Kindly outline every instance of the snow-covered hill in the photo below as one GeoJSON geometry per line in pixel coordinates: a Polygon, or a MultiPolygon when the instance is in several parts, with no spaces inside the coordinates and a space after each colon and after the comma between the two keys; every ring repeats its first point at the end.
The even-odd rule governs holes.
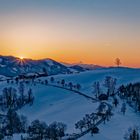
{"type": "MultiPolygon", "coordinates": [[[[55,116],[59,121],[63,121],[68,124],[68,132],[76,132],[76,131],[74,127],[74,122],[81,119],[83,115],[89,112],[95,112],[97,107],[97,103],[94,103],[90,104],[90,101],[86,100],[84,101],[82,97],[76,95],[71,92],[68,92],[64,91],[66,90],[49,87],[47,87],[46,90],[43,95],[43,99],[48,98],[47,94],[52,96],[54,95],[55,100],[59,100],[59,101],[50,105],[50,111],[46,109],[46,110],[43,114],[38,111],[34,114],[42,114],[40,117],[44,119],[51,121],[55,120],[55,116]],[[57,97],[57,95],[60,96],[62,95],[64,97],[57,97]],[[63,98],[62,101],[58,99],[63,98]],[[67,95],[67,97],[65,96],[63,95],[67,95]]],[[[103,83],[106,76],[111,76],[117,78],[117,87],[122,84],[126,84],[132,82],[140,82],[140,69],[120,68],[111,68],[109,69],[105,69],[90,71],[85,72],[77,74],[66,75],[62,75],[64,74],[54,76],[54,78],[56,82],[59,80],[65,79],[66,83],[71,82],[75,84],[80,83],[82,87],[81,91],[88,95],[92,97],[94,97],[93,88],[92,86],[94,81],[99,81],[104,92],[106,92],[106,91],[103,86],[103,83]]],[[[106,124],[101,125],[99,134],[92,137],[91,136],[90,134],[83,137],[81,140],[89,140],[94,138],[94,137],[98,140],[104,140],[102,139],[109,140],[123,140],[123,137],[128,128],[137,125],[138,120],[140,120],[140,117],[135,113],[133,109],[128,106],[127,107],[127,111],[126,116],[123,116],[120,111],[121,109],[121,100],[120,102],[120,106],[116,109],[118,110],[114,110],[114,115],[110,122],[106,124]],[[123,121],[121,124],[121,120],[123,121]]],[[[45,80],[46,78],[41,78],[41,80],[45,80]]],[[[25,108],[24,112],[25,111],[28,115],[28,110],[27,113],[25,108]]],[[[47,79],[49,80],[50,78],[49,76],[47,79]]]]}
{"type": "MultiPolygon", "coordinates": [[[[27,90],[32,87],[35,99],[33,106],[26,106],[19,111],[19,113],[24,115],[28,117],[29,121],[36,119],[42,120],[49,124],[54,121],[58,121],[67,124],[67,133],[76,133],[77,131],[74,124],[81,119],[85,114],[89,113],[96,112],[96,109],[99,104],[98,102],[94,103],[90,100],[83,97],[71,91],[67,91],[67,90],[55,87],[38,84],[35,85],[31,84],[26,87],[26,91],[27,90]]],[[[54,80],[53,84],[55,85],[64,78],[66,83],[72,82],[74,84],[80,83],[82,87],[80,91],[88,95],[89,96],[94,97],[93,88],[92,86],[94,81],[99,81],[101,85],[103,92],[107,92],[103,86],[103,83],[106,76],[111,76],[117,79],[117,87],[121,84],[126,84],[132,82],[140,82],[140,69],[120,68],[109,68],[107,69],[100,69],[92,71],[88,71],[76,74],[64,74],[54,75],[54,80]]],[[[101,140],[123,140],[123,137],[128,128],[136,124],[140,120],[140,116],[133,111],[133,109],[127,106],[126,116],[123,116],[120,111],[122,100],[119,106],[116,110],[113,110],[114,115],[111,120],[104,125],[99,126],[100,132],[98,135],[94,135],[93,137],[89,134],[80,139],[83,140],[88,140],[92,139],[101,140]]],[[[5,86],[7,86],[7,82],[0,82],[0,91],[5,86]]],[[[39,79],[42,81],[47,80],[50,82],[50,76],[39,79]]],[[[8,86],[17,86],[12,84],[8,86]]],[[[38,79],[35,80],[38,81],[38,79]]]]}
{"type": "Polygon", "coordinates": [[[106,68],[104,67],[99,65],[89,64],[85,64],[81,62],[79,63],[75,63],[69,64],[71,63],[66,63],[62,62],[62,64],[68,67],[76,70],[80,72],[87,71],[88,70],[92,70],[106,68]]]}
{"type": "MultiPolygon", "coordinates": [[[[79,83],[80,83],[82,87],[82,91],[88,94],[89,95],[90,93],[92,97],[93,88],[93,84],[95,81],[99,81],[101,85],[103,85],[105,77],[107,76],[111,76],[117,79],[117,87],[122,84],[126,84],[130,82],[139,82],[140,80],[140,69],[127,68],[123,68],[123,67],[121,68],[105,68],[99,69],[92,71],[88,71],[76,74],[61,74],[54,76],[56,80],[60,80],[65,79],[66,82],[73,82],[74,84],[79,83]]],[[[42,77],[41,79],[43,79],[42,77]]],[[[49,80],[49,77],[48,78],[49,80]]]]}
{"type": "Polygon", "coordinates": [[[69,71],[69,69],[65,66],[51,59],[34,60],[28,59],[24,59],[22,60],[18,58],[11,56],[0,56],[0,74],[3,75],[10,76],[14,76],[25,73],[27,74],[28,73],[38,73],[46,71],[49,75],[61,73],[68,73],[69,71]]]}
{"type": "Polygon", "coordinates": [[[35,60],[29,59],[21,59],[16,57],[10,56],[0,56],[0,75],[11,76],[16,76],[21,74],[34,73],[41,73],[45,71],[50,75],[72,73],[77,73],[86,71],[91,70],[102,68],[104,67],[93,65],[84,64],[70,65],[72,66],[61,63],[54,61],[56,60],[48,59],[35,60]]]}

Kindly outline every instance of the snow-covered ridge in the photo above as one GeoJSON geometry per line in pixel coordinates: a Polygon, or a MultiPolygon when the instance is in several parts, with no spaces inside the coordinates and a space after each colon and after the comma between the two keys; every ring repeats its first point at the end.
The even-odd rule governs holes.
{"type": "Polygon", "coordinates": [[[91,70],[99,69],[103,68],[105,68],[97,65],[82,64],[68,65],[66,65],[64,64],[48,58],[39,60],[26,59],[21,59],[16,57],[10,56],[0,56],[0,73],[1,75],[10,76],[16,76],[21,74],[34,73],[39,73],[46,72],[50,75],[62,74],[71,73],[77,73],[86,71],[91,70]]]}
{"type": "Polygon", "coordinates": [[[28,73],[38,73],[47,72],[49,75],[63,73],[68,73],[70,70],[65,66],[51,59],[34,60],[28,59],[24,59],[22,60],[16,57],[10,56],[0,56],[0,73],[1,75],[10,76],[14,76],[25,73],[27,74],[28,73]]]}

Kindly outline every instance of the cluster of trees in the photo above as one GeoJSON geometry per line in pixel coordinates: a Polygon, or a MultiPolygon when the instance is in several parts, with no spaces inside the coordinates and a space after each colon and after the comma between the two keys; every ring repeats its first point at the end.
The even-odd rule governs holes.
{"type": "Polygon", "coordinates": [[[47,70],[44,68],[42,68],[42,73],[28,74],[22,74],[17,76],[17,77],[9,79],[6,80],[8,84],[10,84],[8,83],[14,84],[14,83],[18,85],[19,84],[21,80],[25,82],[27,84],[31,82],[34,82],[36,78],[44,77],[48,76],[47,70]]]}
{"type": "Polygon", "coordinates": [[[22,74],[15,78],[16,82],[18,82],[20,80],[30,80],[34,81],[36,79],[34,78],[44,77],[48,76],[48,73],[46,68],[44,66],[42,69],[42,72],[37,72],[33,74],[22,74]]]}
{"type": "Polygon", "coordinates": [[[63,87],[64,87],[68,88],[67,87],[71,89],[69,90],[77,89],[75,90],[80,90],[81,89],[81,85],[79,84],[74,84],[71,82],[67,83],[69,84],[64,84],[63,87]]]}
{"type": "Polygon", "coordinates": [[[134,107],[136,111],[140,111],[140,83],[137,83],[133,84],[131,83],[125,86],[123,85],[122,84],[119,88],[119,96],[124,99],[126,99],[129,104],[133,107],[134,107]]]}
{"type": "Polygon", "coordinates": [[[44,122],[38,121],[40,120],[35,120],[35,122],[34,120],[28,128],[27,131],[28,136],[25,138],[23,139],[28,140],[47,140],[45,139],[57,140],[61,139],[64,135],[65,137],[66,126],[65,124],[58,122],[53,122],[52,124],[48,125],[44,122]]]}
{"type": "Polygon", "coordinates": [[[140,138],[139,131],[137,127],[133,128],[129,128],[127,133],[125,134],[124,139],[127,140],[140,140],[140,138]]]}
{"type": "Polygon", "coordinates": [[[73,82],[65,83],[67,82],[63,79],[59,81],[55,81],[54,77],[51,77],[50,80],[45,79],[47,80],[44,81],[41,81],[39,78],[38,81],[39,83],[47,85],[50,83],[48,82],[52,83],[56,83],[58,85],[63,87],[64,88],[69,88],[70,90],[77,89],[75,90],[80,90],[81,89],[81,85],[79,83],[75,84],[71,83],[73,82]]]}
{"type": "MultiPolygon", "coordinates": [[[[57,140],[64,136],[65,135],[66,125],[62,123],[56,122],[51,123],[53,124],[48,125],[44,122],[42,122],[38,120],[33,121],[29,126],[28,121],[26,117],[22,115],[20,115],[16,112],[20,109],[25,105],[28,104],[32,105],[34,100],[32,89],[26,90],[25,89],[25,81],[22,80],[22,82],[16,79],[14,83],[18,85],[18,88],[10,87],[6,87],[2,90],[2,94],[0,96],[0,138],[1,140],[5,138],[8,139],[8,138],[12,138],[14,134],[27,134],[23,136],[21,136],[21,140],[44,140],[48,139],[57,140]]],[[[6,81],[9,83],[10,83],[10,81],[6,81]]]]}
{"type": "Polygon", "coordinates": [[[2,94],[0,96],[0,108],[3,110],[10,109],[17,110],[21,108],[25,105],[28,104],[32,105],[34,100],[34,95],[33,97],[32,89],[29,89],[27,93],[25,95],[24,88],[23,84],[22,83],[19,87],[19,91],[17,91],[17,89],[12,87],[8,87],[4,88],[2,94]]]}
{"type": "Polygon", "coordinates": [[[115,90],[117,79],[115,78],[110,77],[112,76],[108,76],[105,78],[104,85],[107,89],[107,95],[110,96],[115,94],[115,90]]]}
{"type": "Polygon", "coordinates": [[[37,78],[37,76],[35,75],[26,76],[24,75],[19,75],[19,76],[15,78],[7,79],[7,84],[16,84],[16,85],[20,84],[21,81],[27,84],[31,83],[29,82],[34,82],[35,78],[37,78]]]}
{"type": "Polygon", "coordinates": [[[34,100],[34,95],[33,97],[32,89],[29,89],[26,93],[25,91],[25,87],[23,83],[20,83],[18,89],[17,89],[13,87],[5,87],[2,91],[1,95],[0,96],[0,131],[0,139],[1,139],[7,136],[8,137],[13,136],[13,134],[18,133],[24,133],[26,129],[27,123],[27,118],[21,115],[18,115],[17,111],[27,104],[28,104],[32,105],[34,100]]]}
{"type": "Polygon", "coordinates": [[[94,126],[98,119],[98,117],[96,113],[92,113],[90,114],[86,114],[83,118],[83,119],[79,121],[75,124],[75,128],[78,129],[82,132],[83,132],[83,129],[86,130],[92,127],[93,126],[94,126]]]}
{"type": "Polygon", "coordinates": [[[5,137],[12,137],[13,135],[14,134],[25,133],[25,131],[27,127],[27,118],[24,116],[16,114],[18,113],[12,109],[9,109],[7,113],[4,115],[0,115],[1,116],[0,125],[1,123],[0,130],[0,137],[1,139],[5,137]]]}
{"type": "MultiPolygon", "coordinates": [[[[72,82],[66,83],[66,82],[63,78],[61,81],[57,81],[57,84],[61,85],[63,87],[67,87],[71,89],[71,90],[74,89],[80,90],[81,89],[81,85],[77,83],[78,84],[73,84],[72,82]]],[[[50,79],[51,82],[54,82],[54,78],[52,76],[50,79]]]]}
{"type": "Polygon", "coordinates": [[[98,112],[97,110],[97,115],[101,117],[104,121],[104,124],[106,120],[109,121],[109,120],[113,114],[112,115],[111,109],[112,111],[112,106],[111,105],[104,102],[101,102],[98,108],[97,107],[98,112]]]}
{"type": "Polygon", "coordinates": [[[104,123],[106,119],[109,120],[109,118],[112,114],[111,112],[111,108],[104,103],[102,102],[97,109],[98,110],[97,113],[86,114],[83,118],[83,119],[79,121],[75,124],[75,128],[80,130],[82,133],[84,128],[84,130],[86,130],[90,128],[91,129],[95,127],[96,127],[96,123],[102,119],[104,120],[104,123]]]}
{"type": "MultiPolygon", "coordinates": [[[[114,95],[115,94],[115,90],[117,79],[110,76],[106,76],[104,82],[103,86],[107,88],[107,95],[108,97],[114,95]]],[[[94,89],[93,93],[95,93],[97,99],[102,93],[103,95],[101,88],[100,83],[97,81],[93,83],[93,87],[94,89]]]]}
{"type": "Polygon", "coordinates": [[[66,126],[65,124],[58,122],[53,122],[52,124],[48,125],[44,122],[42,122],[38,120],[33,121],[29,126],[28,123],[28,122],[26,117],[21,115],[21,116],[16,113],[16,111],[10,110],[9,110],[7,114],[1,123],[2,126],[0,128],[0,139],[2,140],[3,138],[10,137],[12,138],[13,136],[13,134],[26,134],[26,137],[21,135],[21,140],[47,140],[45,139],[57,140],[61,139],[64,135],[65,137],[66,126]]]}

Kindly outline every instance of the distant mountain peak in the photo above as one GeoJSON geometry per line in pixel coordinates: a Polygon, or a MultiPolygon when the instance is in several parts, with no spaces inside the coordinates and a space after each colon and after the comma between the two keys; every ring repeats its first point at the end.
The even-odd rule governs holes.
{"type": "Polygon", "coordinates": [[[66,66],[70,67],[74,67],[78,66],[86,69],[91,70],[99,68],[104,68],[106,67],[94,64],[86,64],[81,61],[77,63],[70,63],[60,62],[66,66]]]}
{"type": "Polygon", "coordinates": [[[26,58],[21,60],[20,58],[11,56],[0,56],[0,73],[1,75],[10,76],[14,76],[24,73],[36,73],[43,72],[43,69],[47,69],[46,70],[50,75],[54,74],[65,73],[69,73],[69,69],[65,66],[60,63],[57,62],[49,58],[45,59],[37,60],[28,59],[26,58]]]}

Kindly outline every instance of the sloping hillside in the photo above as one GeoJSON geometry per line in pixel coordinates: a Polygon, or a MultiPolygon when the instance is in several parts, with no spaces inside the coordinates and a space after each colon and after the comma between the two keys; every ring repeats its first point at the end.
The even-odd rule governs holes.
{"type": "MultiPolygon", "coordinates": [[[[104,93],[106,93],[106,89],[103,85],[105,77],[110,76],[117,78],[117,88],[121,84],[126,84],[132,82],[136,82],[140,81],[140,69],[118,68],[111,68],[109,69],[103,69],[85,72],[77,74],[62,74],[53,76],[54,80],[51,84],[50,80],[51,76],[38,79],[36,79],[37,84],[35,85],[30,84],[26,87],[26,91],[27,89],[32,88],[35,98],[33,106],[26,106],[19,111],[19,113],[27,116],[30,121],[37,119],[42,120],[49,124],[55,121],[62,122],[67,124],[67,133],[76,133],[78,130],[75,129],[75,123],[81,119],[82,119],[85,114],[95,112],[100,102],[93,102],[90,100],[71,91],[67,91],[67,90],[47,85],[41,84],[41,82],[46,80],[46,78],[51,85],[56,85],[63,86],[57,82],[64,79],[66,83],[72,82],[74,84],[80,83],[81,87],[80,91],[89,96],[94,97],[93,88],[92,86],[94,81],[99,81],[102,89],[104,93]],[[40,83],[37,82],[40,81],[40,83]]],[[[136,125],[140,118],[139,115],[134,112],[132,108],[127,105],[127,111],[125,117],[120,111],[120,109],[122,104],[122,100],[119,100],[120,104],[117,109],[113,110],[114,115],[109,122],[105,124],[101,124],[101,126],[99,126],[100,132],[99,134],[93,136],[93,137],[89,134],[81,138],[81,140],[89,140],[94,138],[97,140],[119,140],[117,139],[123,140],[123,137],[128,128],[134,125],[136,125]]],[[[5,82],[0,83],[1,89],[8,84],[5,82]]],[[[17,87],[13,84],[8,85],[8,86],[12,86],[17,87]]],[[[110,99],[108,103],[113,103],[110,99]]]]}
{"type": "Polygon", "coordinates": [[[68,73],[69,71],[69,69],[65,66],[51,59],[34,60],[28,59],[22,59],[11,56],[0,56],[0,73],[1,75],[10,76],[15,76],[20,74],[35,73],[41,73],[46,72],[50,75],[64,73],[68,73]]]}

